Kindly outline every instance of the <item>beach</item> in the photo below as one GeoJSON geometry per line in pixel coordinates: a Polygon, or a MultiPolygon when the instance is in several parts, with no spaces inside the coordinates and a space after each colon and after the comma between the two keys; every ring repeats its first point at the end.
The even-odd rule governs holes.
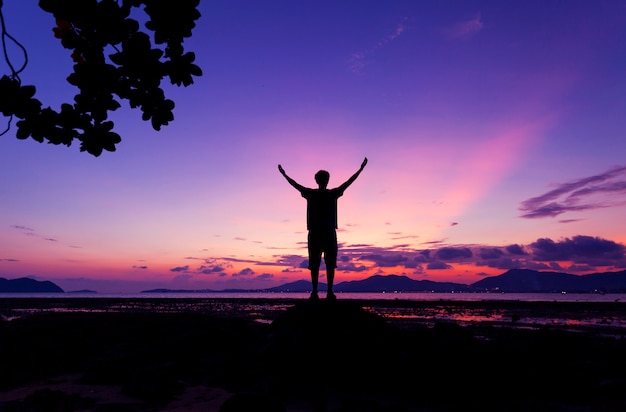
{"type": "Polygon", "coordinates": [[[279,299],[53,299],[20,298],[0,300],[1,330],[0,348],[0,411],[62,410],[67,411],[236,411],[253,410],[292,411],[393,411],[512,410],[591,411],[622,410],[626,408],[626,363],[624,359],[626,306],[621,302],[421,301],[389,300],[384,301],[356,300],[334,302],[279,299]]]}

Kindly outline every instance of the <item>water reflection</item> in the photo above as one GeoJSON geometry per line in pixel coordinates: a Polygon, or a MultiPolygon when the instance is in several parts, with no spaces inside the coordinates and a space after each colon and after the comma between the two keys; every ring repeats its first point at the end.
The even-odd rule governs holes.
{"type": "Polygon", "coordinates": [[[370,306],[366,309],[383,316],[387,319],[399,325],[421,324],[431,326],[438,322],[454,322],[465,326],[478,324],[483,325],[538,329],[548,327],[557,327],[561,329],[580,332],[596,331],[600,334],[615,336],[626,336],[626,323],[625,310],[619,305],[611,305],[616,312],[609,311],[606,305],[589,303],[581,304],[552,302],[541,305],[524,304],[520,302],[519,306],[509,302],[500,306],[496,304],[475,305],[443,304],[421,305],[415,308],[409,305],[397,307],[370,306]]]}
{"type": "MultiPolygon", "coordinates": [[[[486,325],[496,327],[537,328],[558,328],[576,331],[588,331],[615,336],[626,336],[626,304],[613,301],[544,301],[492,300],[445,300],[363,299],[358,302],[365,309],[381,316],[399,327],[409,327],[415,325],[432,326],[438,322],[455,322],[462,325],[486,325]]],[[[16,298],[0,299],[0,316],[6,321],[40,312],[143,312],[166,313],[206,313],[218,316],[247,318],[262,323],[268,323],[302,299],[265,297],[245,298],[229,298],[185,297],[148,297],[144,294],[141,298],[113,297],[108,298],[80,297],[16,298]]]]}

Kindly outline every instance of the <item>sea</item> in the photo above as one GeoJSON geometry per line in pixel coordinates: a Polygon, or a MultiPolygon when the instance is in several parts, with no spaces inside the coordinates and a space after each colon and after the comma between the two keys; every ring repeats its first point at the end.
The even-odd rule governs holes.
{"type": "MultiPolygon", "coordinates": [[[[563,292],[547,293],[512,293],[460,292],[439,293],[421,292],[387,292],[371,293],[367,292],[351,293],[341,293],[335,293],[339,299],[350,300],[396,300],[419,301],[493,301],[548,302],[622,302],[626,303],[626,293],[567,293],[563,292]]],[[[0,293],[0,299],[21,298],[65,298],[69,299],[76,298],[118,298],[139,299],[146,298],[153,299],[157,298],[172,299],[176,298],[185,299],[284,299],[308,299],[309,293],[277,292],[202,292],[196,293],[190,292],[180,293],[69,293],[0,293]]],[[[325,293],[321,292],[320,297],[324,297],[325,293]]]]}
{"type": "MultiPolygon", "coordinates": [[[[626,303],[626,294],[578,293],[468,293],[389,292],[385,293],[337,293],[337,299],[343,301],[355,300],[365,309],[373,312],[396,324],[408,327],[416,325],[432,326],[438,322],[453,322],[463,325],[486,325],[521,328],[556,328],[626,339],[626,303]]],[[[269,323],[294,304],[295,300],[308,300],[309,293],[249,292],[243,293],[227,292],[174,293],[0,293],[0,320],[9,321],[40,312],[92,312],[107,311],[182,312],[209,312],[217,315],[245,317],[261,323],[269,323]]],[[[323,291],[319,298],[326,297],[323,291]]]]}

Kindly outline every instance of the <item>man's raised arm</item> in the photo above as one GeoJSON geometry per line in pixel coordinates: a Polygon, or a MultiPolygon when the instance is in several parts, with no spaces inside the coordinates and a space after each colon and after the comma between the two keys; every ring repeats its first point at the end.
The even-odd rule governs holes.
{"type": "Polygon", "coordinates": [[[280,172],[291,185],[299,191],[302,192],[305,188],[305,187],[299,184],[294,180],[288,176],[280,164],[278,166],[279,173],[280,172]]]}
{"type": "Polygon", "coordinates": [[[339,187],[341,191],[345,191],[357,178],[363,170],[366,165],[369,159],[365,158],[364,159],[358,171],[339,187]]]}

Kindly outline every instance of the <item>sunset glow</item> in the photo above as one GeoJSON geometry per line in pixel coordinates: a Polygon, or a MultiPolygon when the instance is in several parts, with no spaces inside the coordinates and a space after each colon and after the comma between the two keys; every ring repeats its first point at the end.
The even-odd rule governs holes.
{"type": "MultiPolygon", "coordinates": [[[[204,74],[188,88],[164,87],[176,104],[174,121],[156,133],[139,113],[123,105],[112,118],[122,139],[115,153],[105,152],[98,158],[71,148],[16,139],[14,128],[0,138],[0,278],[28,277],[53,281],[67,291],[89,289],[101,292],[135,292],[155,288],[189,289],[266,288],[310,277],[306,265],[306,201],[279,175],[278,163],[301,185],[315,187],[314,175],[320,168],[330,171],[330,187],[338,186],[356,171],[365,156],[370,160],[360,177],[339,200],[339,253],[336,283],[382,274],[469,284],[515,267],[581,274],[626,269],[626,47],[626,3],[622,1],[509,1],[377,2],[362,8],[361,2],[261,2],[245,0],[200,2],[201,17],[185,47],[194,52],[204,74]]],[[[31,1],[5,0],[2,8],[7,30],[28,50],[28,65],[21,75],[22,83],[37,85],[37,96],[45,106],[55,107],[74,98],[75,90],[65,81],[73,61],[53,34],[54,19],[31,1]]],[[[9,54],[19,62],[19,51],[10,47],[9,54]]],[[[10,70],[0,58],[2,75],[10,70]]]]}

